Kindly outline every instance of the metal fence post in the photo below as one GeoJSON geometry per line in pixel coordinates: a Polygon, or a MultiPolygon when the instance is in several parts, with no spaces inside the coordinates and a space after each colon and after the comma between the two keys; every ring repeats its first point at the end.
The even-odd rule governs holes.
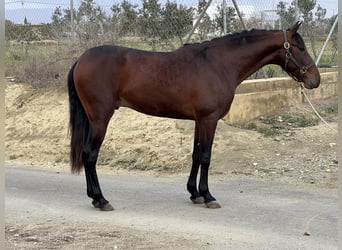
{"type": "Polygon", "coordinates": [[[213,0],[209,0],[207,4],[203,10],[199,17],[196,21],[196,22],[193,26],[186,39],[184,43],[188,43],[191,37],[201,20],[206,12],[212,1],[213,0]]]}
{"type": "Polygon", "coordinates": [[[74,17],[73,4],[73,0],[70,0],[70,14],[71,30],[71,40],[73,41],[75,36],[74,35],[74,17]]]}
{"type": "Polygon", "coordinates": [[[318,57],[317,56],[316,64],[318,67],[318,64],[323,54],[323,53],[327,46],[328,42],[329,41],[336,26],[338,21],[338,16],[336,16],[336,18],[332,27],[330,30],[330,31],[327,38],[324,43],[322,48],[318,57]]]}

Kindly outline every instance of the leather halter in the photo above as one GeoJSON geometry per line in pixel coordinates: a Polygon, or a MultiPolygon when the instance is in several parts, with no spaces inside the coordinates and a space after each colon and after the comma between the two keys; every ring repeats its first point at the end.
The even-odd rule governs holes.
{"type": "Polygon", "coordinates": [[[287,65],[289,61],[292,61],[299,69],[301,77],[302,76],[306,73],[309,68],[315,65],[315,61],[310,64],[305,66],[301,66],[296,59],[295,59],[290,51],[290,43],[288,42],[286,30],[283,30],[284,36],[284,41],[285,57],[286,57],[284,70],[295,80],[299,82],[303,81],[301,80],[293,74],[289,72],[287,72],[287,65]]]}

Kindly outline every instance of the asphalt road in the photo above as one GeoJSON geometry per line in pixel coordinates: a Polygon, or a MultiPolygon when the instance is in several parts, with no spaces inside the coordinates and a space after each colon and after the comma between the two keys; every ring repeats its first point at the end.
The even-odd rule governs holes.
{"type": "Polygon", "coordinates": [[[248,179],[229,179],[223,176],[210,176],[210,190],[222,205],[222,209],[208,209],[203,205],[196,205],[191,203],[185,186],[186,176],[157,177],[143,176],[99,175],[105,197],[111,202],[116,210],[109,212],[102,212],[92,207],[86,195],[84,174],[76,175],[8,166],[6,166],[6,218],[7,224],[22,217],[29,218],[33,220],[37,218],[54,218],[63,216],[64,220],[77,220],[81,222],[93,222],[102,223],[107,227],[123,227],[159,233],[164,232],[170,235],[179,235],[186,239],[198,239],[207,243],[207,248],[215,249],[337,249],[338,244],[337,235],[337,191],[329,189],[318,189],[307,187],[298,187],[272,182],[260,181],[248,179]]]}

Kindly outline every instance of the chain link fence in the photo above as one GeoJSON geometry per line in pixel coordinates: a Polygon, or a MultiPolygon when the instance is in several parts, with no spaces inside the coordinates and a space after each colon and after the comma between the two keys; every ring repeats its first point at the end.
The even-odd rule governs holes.
{"type": "MultiPolygon", "coordinates": [[[[39,86],[51,83],[60,84],[64,79],[67,71],[74,60],[86,49],[101,44],[114,44],[147,50],[170,51],[190,42],[199,42],[230,33],[252,28],[263,29],[281,29],[289,27],[298,20],[303,20],[304,24],[300,31],[305,40],[312,57],[317,59],[325,41],[329,40],[319,62],[320,66],[331,67],[337,65],[337,27],[332,28],[337,16],[337,1],[321,0],[289,0],[279,1],[249,0],[234,1],[226,0],[181,0],[177,1],[163,0],[144,0],[140,1],[126,0],[57,0],[53,1],[41,0],[24,1],[10,0],[5,0],[6,34],[6,53],[5,60],[7,76],[39,86]],[[329,8],[324,7],[325,3],[329,8]]],[[[264,71],[268,77],[281,75],[281,70],[270,66],[264,71]]],[[[252,77],[263,77],[266,75],[256,73],[252,77]]]]}

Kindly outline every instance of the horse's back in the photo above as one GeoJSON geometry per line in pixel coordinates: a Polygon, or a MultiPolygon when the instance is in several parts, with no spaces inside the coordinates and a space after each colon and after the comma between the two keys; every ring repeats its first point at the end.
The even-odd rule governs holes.
{"type": "Polygon", "coordinates": [[[129,49],[128,48],[111,45],[101,45],[103,46],[98,46],[87,50],[80,56],[78,60],[78,64],[75,70],[82,69],[82,74],[89,73],[93,73],[98,71],[102,71],[102,72],[108,68],[112,69],[116,67],[121,67],[125,65],[125,55],[129,49]]]}

